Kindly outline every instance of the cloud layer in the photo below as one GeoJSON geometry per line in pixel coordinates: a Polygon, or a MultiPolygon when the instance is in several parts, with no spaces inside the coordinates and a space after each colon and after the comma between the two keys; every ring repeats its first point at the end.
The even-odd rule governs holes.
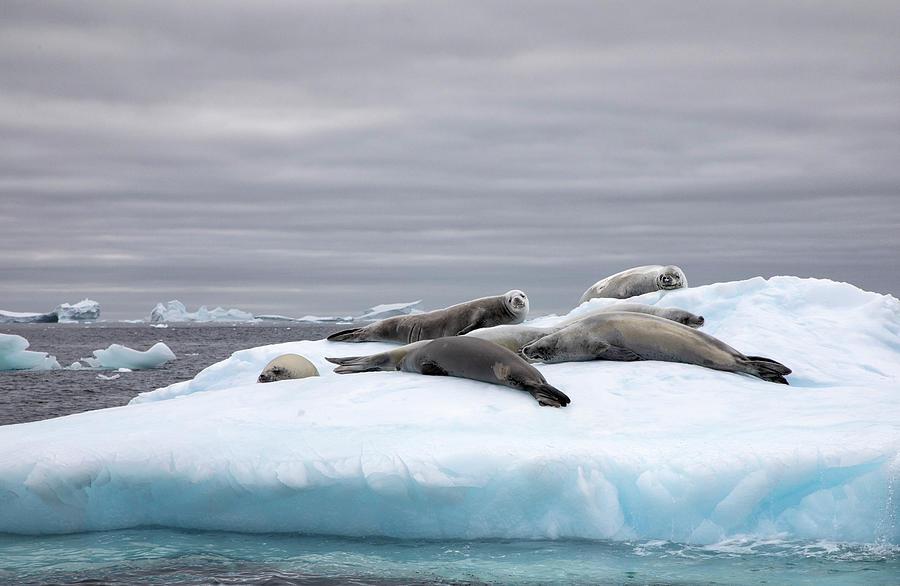
{"type": "Polygon", "coordinates": [[[0,198],[0,307],[35,311],[86,295],[102,302],[105,316],[138,317],[159,301],[235,306],[251,311],[292,314],[352,311],[373,303],[423,298],[431,308],[516,287],[527,290],[537,311],[565,310],[598,278],[636,264],[679,263],[693,284],[783,273],[840,279],[882,292],[900,293],[900,204],[900,13],[894,3],[638,2],[383,2],[8,3],[0,28],[0,198]]]}

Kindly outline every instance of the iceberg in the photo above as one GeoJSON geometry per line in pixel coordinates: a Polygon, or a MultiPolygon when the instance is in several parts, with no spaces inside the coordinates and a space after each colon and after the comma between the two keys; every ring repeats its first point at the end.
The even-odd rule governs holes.
{"type": "Polygon", "coordinates": [[[98,319],[100,315],[100,303],[89,299],[85,299],[75,304],[63,303],[54,310],[58,317],[58,322],[73,322],[94,321],[98,319]]]}
{"type": "Polygon", "coordinates": [[[171,349],[163,342],[158,342],[146,351],[138,351],[119,344],[111,344],[107,349],[93,350],[93,358],[82,358],[90,367],[109,369],[145,369],[154,368],[176,358],[171,349]]]}
{"type": "Polygon", "coordinates": [[[0,371],[7,370],[53,370],[61,368],[56,358],[44,352],[26,350],[30,344],[28,340],[21,336],[12,334],[0,334],[0,371]]]}
{"type": "MultiPolygon", "coordinates": [[[[469,380],[389,371],[337,376],[324,356],[371,354],[391,348],[391,344],[299,341],[241,350],[183,382],[137,396],[129,405],[54,419],[0,427],[0,533],[45,534],[151,526],[192,529],[440,539],[511,538],[657,539],[702,544],[750,536],[900,544],[896,489],[900,467],[900,300],[828,280],[773,276],[648,294],[629,301],[679,307],[706,317],[704,330],[745,353],[767,356],[791,366],[790,387],[686,364],[659,362],[589,362],[535,366],[573,401],[566,409],[543,408],[524,392],[469,380]],[[290,352],[309,357],[323,376],[260,385],[253,382],[269,359],[290,352]]],[[[547,326],[615,300],[591,300],[562,316],[542,316],[527,323],[547,326]]]]}
{"type": "Polygon", "coordinates": [[[306,315],[299,318],[295,318],[279,315],[255,315],[256,320],[277,321],[318,322],[318,323],[376,321],[400,315],[416,314],[424,312],[421,308],[422,300],[417,301],[375,305],[359,316],[324,316],[306,315]]]}
{"type": "Polygon", "coordinates": [[[197,312],[188,312],[184,304],[177,300],[171,300],[164,306],[160,301],[151,312],[148,320],[152,323],[173,322],[231,322],[254,321],[254,315],[238,309],[226,309],[219,307],[209,311],[206,306],[201,306],[197,312]]]}
{"type": "Polygon", "coordinates": [[[389,304],[382,304],[374,306],[368,309],[363,315],[353,318],[353,321],[377,321],[396,316],[422,313],[422,299],[411,302],[405,302],[389,304]]]}
{"type": "Polygon", "coordinates": [[[45,313],[19,312],[0,310],[0,323],[53,323],[60,322],[68,323],[98,320],[100,313],[100,306],[98,302],[89,299],[85,299],[75,304],[63,303],[50,312],[45,313]]]}

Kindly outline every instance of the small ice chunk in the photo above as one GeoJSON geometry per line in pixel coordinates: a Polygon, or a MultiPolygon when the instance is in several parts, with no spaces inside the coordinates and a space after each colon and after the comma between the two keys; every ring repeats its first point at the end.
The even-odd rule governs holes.
{"type": "Polygon", "coordinates": [[[175,359],[175,355],[167,345],[162,342],[158,342],[147,351],[138,351],[119,344],[111,344],[107,349],[93,350],[94,357],[81,359],[94,368],[125,369],[145,369],[157,367],[170,360],[175,359]]]}

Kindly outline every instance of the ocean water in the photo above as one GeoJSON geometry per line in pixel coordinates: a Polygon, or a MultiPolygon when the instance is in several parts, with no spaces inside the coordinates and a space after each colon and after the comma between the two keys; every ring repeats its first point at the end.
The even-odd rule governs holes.
{"type": "MultiPolygon", "coordinates": [[[[900,584],[900,547],[885,543],[858,544],[748,536],[706,546],[651,540],[622,541],[560,540],[403,540],[384,538],[349,538],[313,535],[232,533],[149,527],[115,531],[46,536],[0,535],[0,584],[598,584],[900,584]]],[[[103,323],[92,324],[12,324],[0,326],[0,332],[21,335],[31,342],[30,349],[52,353],[64,366],[114,342],[142,351],[158,341],[165,342],[179,358],[156,369],[121,373],[117,379],[105,380],[94,370],[69,370],[34,372],[0,372],[0,424],[6,425],[67,415],[76,412],[123,405],[138,393],[192,378],[200,370],[240,349],[295,340],[320,338],[342,326],[327,324],[267,324],[207,325],[173,324],[161,329],[145,324],[103,323]]]]}

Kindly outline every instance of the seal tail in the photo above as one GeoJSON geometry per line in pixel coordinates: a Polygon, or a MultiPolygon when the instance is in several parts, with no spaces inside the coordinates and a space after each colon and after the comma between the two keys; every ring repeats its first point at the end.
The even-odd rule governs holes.
{"type": "Polygon", "coordinates": [[[343,330],[332,334],[327,337],[326,340],[333,341],[360,341],[359,337],[359,333],[364,328],[352,328],[354,329],[343,330]]]}
{"type": "Polygon", "coordinates": [[[346,374],[389,370],[393,370],[396,368],[386,368],[388,360],[380,360],[378,356],[353,356],[351,357],[326,357],[325,359],[330,362],[339,365],[333,372],[340,374],[346,374]]]}
{"type": "Polygon", "coordinates": [[[523,388],[532,395],[538,402],[541,406],[564,407],[570,403],[570,399],[565,393],[546,383],[540,383],[527,385],[523,388]]]}
{"type": "Polygon", "coordinates": [[[766,381],[783,384],[790,384],[784,377],[792,372],[790,368],[774,360],[768,358],[757,356],[747,356],[747,364],[751,369],[749,373],[766,381]]]}

